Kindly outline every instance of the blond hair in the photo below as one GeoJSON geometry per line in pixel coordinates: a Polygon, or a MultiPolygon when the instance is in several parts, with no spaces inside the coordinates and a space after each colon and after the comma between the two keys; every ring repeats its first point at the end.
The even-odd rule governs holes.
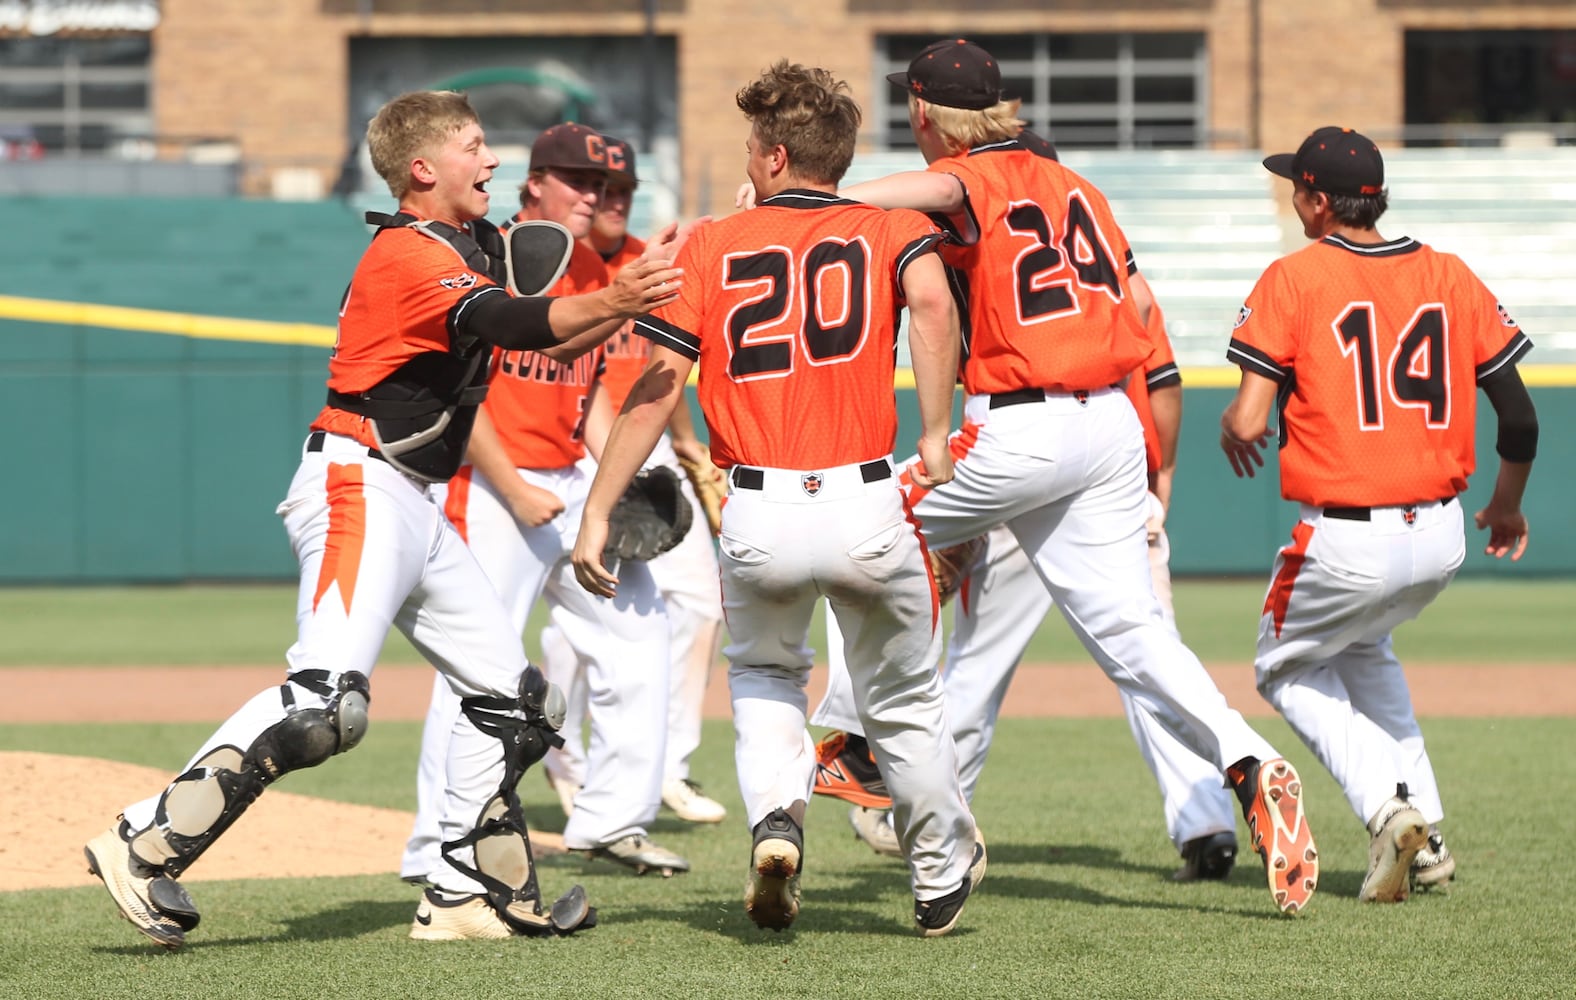
{"type": "Polygon", "coordinates": [[[396,199],[401,199],[411,190],[410,163],[418,156],[435,153],[450,137],[479,118],[464,94],[450,91],[418,91],[404,94],[392,99],[379,110],[367,127],[366,139],[373,168],[381,176],[396,199]]]}
{"type": "Polygon", "coordinates": [[[936,105],[911,94],[908,98],[911,115],[917,106],[923,106],[926,116],[949,154],[956,154],[977,146],[992,142],[1014,138],[1026,127],[1026,122],[1016,117],[1022,102],[1017,99],[1000,101],[991,107],[981,110],[961,109],[936,105]]]}
{"type": "Polygon", "coordinates": [[[829,71],[780,60],[753,82],[736,92],[736,104],[753,125],[760,142],[768,147],[782,145],[788,152],[790,169],[799,176],[815,183],[835,184],[841,180],[851,163],[862,114],[845,81],[837,80],[829,71]]]}

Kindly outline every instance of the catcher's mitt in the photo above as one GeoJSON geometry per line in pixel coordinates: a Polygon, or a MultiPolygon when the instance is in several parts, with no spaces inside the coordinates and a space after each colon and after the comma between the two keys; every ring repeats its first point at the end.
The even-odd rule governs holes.
{"type": "Polygon", "coordinates": [[[620,560],[646,561],[673,548],[683,539],[693,520],[693,508],[682,492],[677,474],[665,466],[656,466],[639,472],[614,507],[609,518],[609,536],[603,551],[603,563],[609,566],[620,560]]]}
{"type": "Polygon", "coordinates": [[[720,536],[722,503],[727,493],[727,484],[725,474],[711,462],[709,456],[703,456],[698,460],[679,456],[679,462],[691,484],[713,537],[720,536]]]}
{"type": "Polygon", "coordinates": [[[939,596],[940,602],[944,604],[958,592],[964,580],[981,561],[986,549],[987,536],[981,535],[962,543],[939,550],[929,549],[930,568],[939,596]]]}

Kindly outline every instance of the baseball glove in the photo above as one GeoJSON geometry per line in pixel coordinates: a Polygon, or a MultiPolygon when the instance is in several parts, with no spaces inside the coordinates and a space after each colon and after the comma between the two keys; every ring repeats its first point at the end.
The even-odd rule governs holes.
{"type": "Polygon", "coordinates": [[[968,575],[982,560],[986,547],[987,536],[982,535],[961,543],[939,550],[929,549],[930,568],[939,596],[940,602],[944,604],[956,595],[968,575]]]}
{"type": "Polygon", "coordinates": [[[677,474],[667,466],[656,466],[639,472],[614,507],[609,518],[609,536],[603,552],[603,564],[611,566],[618,560],[646,561],[672,549],[683,539],[693,522],[693,507],[682,492],[677,474]]]}
{"type": "Polygon", "coordinates": [[[727,492],[726,476],[710,460],[709,456],[704,455],[698,460],[679,457],[679,462],[691,484],[713,537],[720,536],[722,504],[727,492]]]}

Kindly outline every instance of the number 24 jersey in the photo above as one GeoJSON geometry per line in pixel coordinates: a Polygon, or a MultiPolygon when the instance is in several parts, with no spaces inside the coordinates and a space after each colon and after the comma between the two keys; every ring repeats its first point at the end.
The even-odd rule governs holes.
{"type": "Polygon", "coordinates": [[[1332,235],[1275,262],[1266,270],[1240,312],[1227,354],[1232,363],[1279,384],[1281,485],[1284,498],[1319,506],[1387,506],[1449,498],[1461,492],[1475,467],[1474,441],[1477,386],[1523,357],[1532,344],[1481,281],[1460,259],[1407,238],[1367,246],[1332,235]]]}

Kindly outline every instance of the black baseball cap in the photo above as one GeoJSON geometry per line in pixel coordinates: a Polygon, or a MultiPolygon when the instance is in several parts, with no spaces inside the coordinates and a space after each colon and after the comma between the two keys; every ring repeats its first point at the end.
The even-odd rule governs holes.
{"type": "Polygon", "coordinates": [[[1267,157],[1261,162],[1271,173],[1306,184],[1310,188],[1332,194],[1354,196],[1378,195],[1384,191],[1384,168],[1381,154],[1372,140],[1353,130],[1336,126],[1325,126],[1316,130],[1305,139],[1296,153],[1279,153],[1267,157]]]}
{"type": "Polygon", "coordinates": [[[605,140],[596,130],[577,123],[565,123],[552,126],[539,134],[532,146],[529,170],[551,167],[563,169],[585,169],[607,171],[609,167],[607,146],[605,140]]]}
{"type": "Polygon", "coordinates": [[[889,74],[888,81],[932,104],[960,109],[981,110],[992,107],[1001,100],[1002,84],[999,65],[985,49],[964,39],[945,39],[931,44],[914,57],[906,72],[889,74]]]}
{"type": "Polygon", "coordinates": [[[638,185],[636,174],[636,155],[632,145],[626,141],[605,135],[603,139],[606,147],[607,167],[610,184],[617,179],[632,188],[638,185]]]}

